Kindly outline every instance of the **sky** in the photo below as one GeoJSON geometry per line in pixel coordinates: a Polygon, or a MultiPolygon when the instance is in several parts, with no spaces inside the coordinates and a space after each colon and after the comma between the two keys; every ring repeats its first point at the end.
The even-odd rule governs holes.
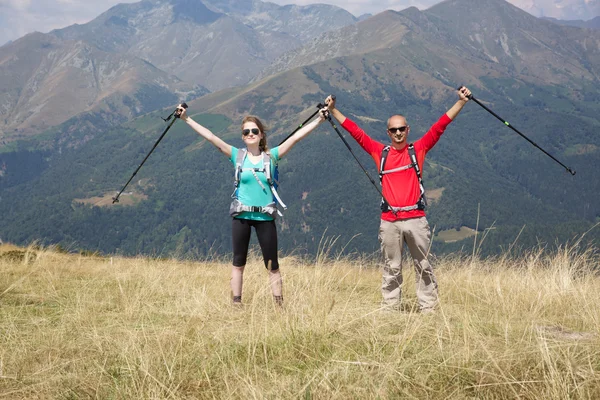
{"type": "MultiPolygon", "coordinates": [[[[0,45],[23,36],[33,31],[48,32],[54,29],[61,28],[77,23],[81,24],[88,22],[118,3],[132,3],[140,0],[0,0],[0,45]]],[[[545,16],[563,19],[590,19],[600,14],[600,0],[507,0],[536,16],[545,16]]],[[[291,4],[304,5],[318,3],[332,4],[343,8],[357,16],[367,13],[374,14],[390,9],[399,11],[411,6],[415,6],[423,10],[441,1],[439,0],[270,0],[278,4],[291,4]]]]}

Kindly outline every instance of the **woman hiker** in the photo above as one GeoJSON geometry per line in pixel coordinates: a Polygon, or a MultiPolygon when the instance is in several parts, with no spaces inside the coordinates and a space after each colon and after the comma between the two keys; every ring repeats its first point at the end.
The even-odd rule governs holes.
{"type": "Polygon", "coordinates": [[[277,232],[275,218],[278,213],[277,204],[285,208],[276,191],[276,183],[273,176],[276,166],[280,159],[288,153],[295,144],[306,137],[320,124],[325,120],[326,108],[319,113],[319,117],[297,131],[279,146],[269,149],[267,143],[266,128],[256,116],[247,116],[242,119],[241,133],[245,148],[239,149],[225,142],[187,115],[185,108],[180,106],[176,109],[181,119],[230,159],[236,169],[235,176],[236,188],[230,210],[232,217],[232,229],[233,263],[231,275],[231,289],[234,303],[241,303],[244,268],[246,264],[251,231],[254,226],[262,253],[265,266],[269,272],[269,282],[276,304],[283,305],[282,282],[278,260],[277,232]]]}

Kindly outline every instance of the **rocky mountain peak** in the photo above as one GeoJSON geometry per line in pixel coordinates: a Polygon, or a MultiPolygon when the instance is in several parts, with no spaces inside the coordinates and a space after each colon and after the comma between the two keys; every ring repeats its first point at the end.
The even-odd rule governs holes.
{"type": "Polygon", "coordinates": [[[468,23],[473,24],[499,25],[501,23],[505,23],[509,26],[529,24],[539,20],[537,18],[519,8],[504,0],[445,0],[433,6],[426,10],[427,15],[434,15],[443,20],[457,24],[457,29],[463,27],[468,23]]]}
{"type": "Polygon", "coordinates": [[[167,0],[172,6],[173,22],[180,21],[189,21],[200,25],[209,24],[213,22],[224,14],[211,11],[199,0],[167,0]]]}
{"type": "Polygon", "coordinates": [[[3,46],[0,59],[0,137],[34,135],[77,114],[107,107],[120,118],[128,118],[180,99],[183,93],[195,95],[211,90],[217,90],[247,83],[260,71],[285,51],[296,48],[320,33],[354,23],[357,19],[341,8],[326,5],[282,6],[257,0],[144,0],[134,3],[118,4],[86,24],[77,24],[45,34],[32,34],[3,46]],[[29,115],[16,115],[15,110],[22,108],[32,111],[29,115]],[[63,107],[73,103],[77,107],[63,107]]]}

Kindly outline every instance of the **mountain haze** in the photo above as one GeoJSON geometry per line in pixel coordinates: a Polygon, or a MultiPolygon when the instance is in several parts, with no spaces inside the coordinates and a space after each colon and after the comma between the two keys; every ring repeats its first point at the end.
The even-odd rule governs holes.
{"type": "Polygon", "coordinates": [[[438,24],[448,25],[447,36],[453,43],[460,43],[472,49],[472,56],[498,64],[507,69],[506,73],[529,80],[537,79],[539,84],[558,84],[581,89],[585,81],[597,81],[600,64],[600,34],[570,27],[560,27],[533,17],[507,2],[494,0],[447,0],[427,10],[426,15],[439,19],[438,24]]]}
{"type": "MultiPolygon", "coordinates": [[[[359,20],[342,8],[324,4],[313,4],[305,6],[292,5],[292,4],[280,6],[270,2],[265,2],[258,0],[207,0],[207,6],[216,11],[226,14],[267,35],[271,32],[276,32],[296,38],[302,43],[324,32],[337,29],[343,26],[352,24],[359,20]]],[[[286,51],[290,48],[284,48],[279,51],[286,51]]]]}
{"type": "Polygon", "coordinates": [[[553,18],[543,18],[549,21],[562,25],[572,26],[580,28],[596,29],[600,29],[600,15],[592,19],[584,21],[585,20],[565,20],[553,18]]]}
{"type": "Polygon", "coordinates": [[[586,19],[596,16],[600,14],[600,1],[596,0],[515,0],[513,3],[517,4],[525,10],[536,16],[558,18],[563,20],[586,19]]]}
{"type": "Polygon", "coordinates": [[[353,23],[357,20],[348,12],[337,7],[324,5],[298,6],[281,6],[256,0],[220,1],[207,1],[205,6],[200,0],[145,0],[138,3],[117,5],[88,24],[52,32],[60,37],[90,41],[100,48],[115,51],[131,53],[188,82],[194,82],[213,90],[217,90],[246,83],[280,54],[325,31],[353,23]]]}
{"type": "Polygon", "coordinates": [[[83,112],[111,114],[110,119],[119,122],[170,104],[200,96],[208,92],[246,83],[277,56],[325,30],[351,24],[356,20],[351,14],[337,7],[320,5],[302,7],[277,5],[258,1],[238,1],[225,8],[225,2],[215,2],[210,9],[199,0],[144,0],[137,3],[117,5],[88,23],[55,30],[47,34],[34,33],[3,46],[0,58],[0,142],[6,143],[36,135],[63,123],[83,112]],[[241,14],[239,5],[247,5],[247,12],[241,14]]]}
{"type": "MultiPolygon", "coordinates": [[[[39,133],[83,112],[112,110],[122,121],[176,101],[192,88],[173,75],[168,74],[141,59],[125,54],[105,52],[83,41],[57,39],[53,36],[34,33],[3,47],[0,56],[0,80],[4,88],[0,93],[0,114],[2,118],[0,124],[0,139],[9,137],[13,139],[39,133]]],[[[207,91],[196,86],[195,92],[201,94],[207,91]]]]}
{"type": "MultiPolygon", "coordinates": [[[[534,17],[505,1],[489,0],[447,0],[423,12],[413,7],[400,12],[388,11],[354,25],[317,37],[305,46],[282,56],[263,72],[259,77],[337,57],[348,56],[388,49],[394,56],[414,65],[417,58],[433,57],[454,63],[450,70],[457,70],[460,63],[463,82],[476,81],[480,76],[498,73],[517,77],[540,84],[558,84],[580,89],[590,80],[597,80],[600,66],[600,34],[550,23],[534,17]],[[482,63],[488,71],[481,72],[482,63]],[[465,57],[469,62],[463,64],[465,57]]],[[[444,74],[442,70],[438,71],[431,70],[427,73],[444,74]]]]}

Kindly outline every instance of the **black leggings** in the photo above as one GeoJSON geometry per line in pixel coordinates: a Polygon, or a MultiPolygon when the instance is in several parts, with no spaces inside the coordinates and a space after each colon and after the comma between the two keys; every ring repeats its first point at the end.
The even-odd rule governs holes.
{"type": "Polygon", "coordinates": [[[233,218],[232,223],[233,265],[237,267],[244,267],[246,263],[250,238],[251,232],[251,227],[254,227],[255,229],[264,260],[265,267],[275,271],[279,268],[277,252],[277,234],[275,220],[267,221],[261,221],[233,218]]]}

